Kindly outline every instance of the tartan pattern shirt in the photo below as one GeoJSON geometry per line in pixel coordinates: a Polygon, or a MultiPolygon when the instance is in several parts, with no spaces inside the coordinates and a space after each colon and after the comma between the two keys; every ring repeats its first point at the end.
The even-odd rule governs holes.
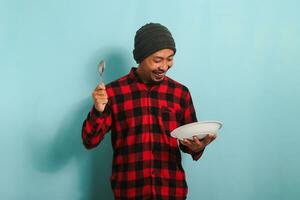
{"type": "Polygon", "coordinates": [[[101,141],[106,133],[111,131],[111,138],[113,149],[112,175],[110,179],[113,192],[116,199],[172,199],[177,200],[186,199],[187,191],[187,186],[184,169],[182,167],[180,149],[184,152],[191,154],[194,160],[198,160],[201,156],[203,152],[195,153],[180,143],[174,138],[170,136],[170,132],[181,125],[197,121],[190,93],[186,87],[166,76],[163,81],[158,84],[150,85],[143,83],[136,73],[136,68],[132,68],[129,74],[107,85],[106,89],[109,99],[108,103],[103,112],[99,112],[93,107],[87,117],[83,124],[82,133],[82,137],[83,143],[87,149],[96,147],[101,141]]]}

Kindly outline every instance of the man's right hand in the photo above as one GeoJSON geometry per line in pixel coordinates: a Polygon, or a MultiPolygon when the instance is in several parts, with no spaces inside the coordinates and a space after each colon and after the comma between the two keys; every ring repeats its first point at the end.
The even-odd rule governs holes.
{"type": "Polygon", "coordinates": [[[103,112],[107,103],[108,103],[108,97],[105,86],[102,82],[101,84],[97,85],[97,86],[93,92],[92,94],[94,102],[94,105],[96,109],[100,112],[103,112]]]}

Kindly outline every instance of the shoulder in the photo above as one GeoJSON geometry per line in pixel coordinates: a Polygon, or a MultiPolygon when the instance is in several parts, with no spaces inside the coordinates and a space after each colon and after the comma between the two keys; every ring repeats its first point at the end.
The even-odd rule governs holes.
{"type": "Polygon", "coordinates": [[[168,77],[167,78],[168,87],[173,89],[169,90],[173,93],[171,94],[174,95],[179,102],[180,106],[184,108],[191,104],[192,100],[192,98],[189,90],[188,87],[183,84],[168,77]]]}
{"type": "Polygon", "coordinates": [[[173,87],[175,89],[179,89],[186,93],[189,93],[189,91],[188,87],[181,83],[169,77],[167,77],[167,80],[166,80],[169,87],[173,87]]]}
{"type": "Polygon", "coordinates": [[[107,84],[106,87],[107,90],[112,90],[117,89],[126,85],[130,84],[131,79],[129,78],[129,74],[125,75],[107,84]]]}

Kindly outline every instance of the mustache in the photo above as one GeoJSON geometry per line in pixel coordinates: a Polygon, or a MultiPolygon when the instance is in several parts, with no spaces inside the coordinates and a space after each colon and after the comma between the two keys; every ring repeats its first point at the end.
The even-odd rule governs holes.
{"type": "Polygon", "coordinates": [[[161,70],[154,70],[155,73],[165,73],[167,71],[161,70]]]}

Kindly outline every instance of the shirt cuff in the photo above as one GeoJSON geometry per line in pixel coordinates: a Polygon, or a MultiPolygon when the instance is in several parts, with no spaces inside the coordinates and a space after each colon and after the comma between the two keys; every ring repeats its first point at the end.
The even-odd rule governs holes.
{"type": "Polygon", "coordinates": [[[204,149],[198,152],[192,152],[191,155],[194,161],[195,160],[196,161],[200,159],[205,149],[204,147],[204,149]]]}
{"type": "Polygon", "coordinates": [[[95,107],[94,105],[91,111],[91,114],[96,116],[97,117],[102,117],[103,116],[103,112],[98,111],[95,107]]]}
{"type": "Polygon", "coordinates": [[[202,150],[198,152],[195,152],[191,150],[191,149],[186,146],[182,144],[178,141],[180,146],[180,148],[182,151],[191,155],[193,159],[194,160],[196,161],[200,159],[205,149],[205,148],[202,150]]]}
{"type": "Polygon", "coordinates": [[[108,103],[105,107],[105,110],[104,108],[103,112],[98,111],[95,107],[94,104],[91,111],[91,115],[92,115],[96,117],[104,117],[109,114],[110,114],[110,111],[108,103]]]}

